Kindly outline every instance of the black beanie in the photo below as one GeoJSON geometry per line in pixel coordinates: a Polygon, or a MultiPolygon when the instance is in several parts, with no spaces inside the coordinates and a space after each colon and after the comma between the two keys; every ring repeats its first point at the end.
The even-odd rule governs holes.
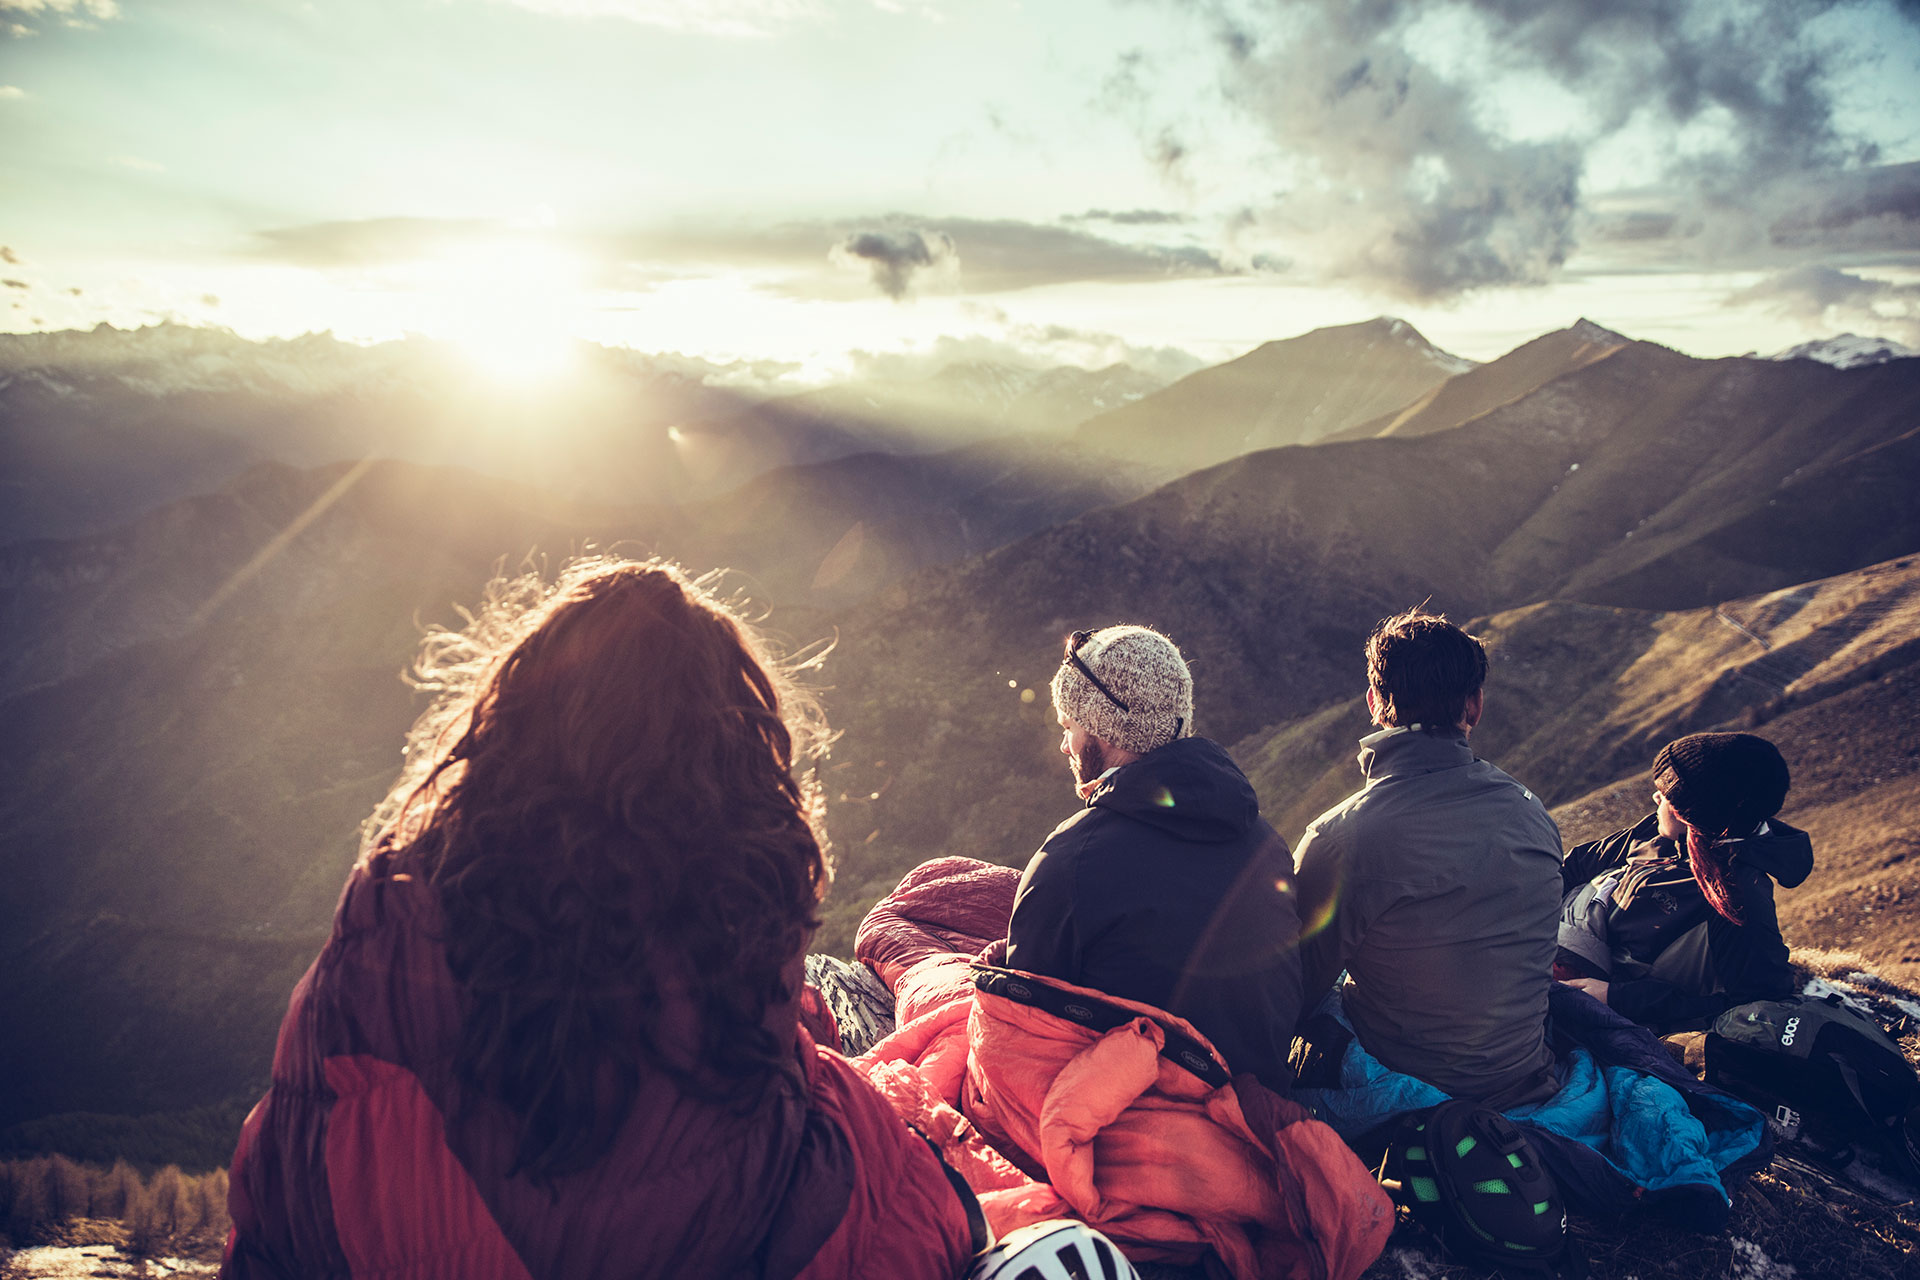
{"type": "Polygon", "coordinates": [[[1764,738],[1744,733],[1702,733],[1677,739],[1661,749],[1653,763],[1653,784],[1666,795],[1669,805],[1691,826],[1713,836],[1747,834],[1781,809],[1790,785],[1788,766],[1775,746],[1764,738]]]}

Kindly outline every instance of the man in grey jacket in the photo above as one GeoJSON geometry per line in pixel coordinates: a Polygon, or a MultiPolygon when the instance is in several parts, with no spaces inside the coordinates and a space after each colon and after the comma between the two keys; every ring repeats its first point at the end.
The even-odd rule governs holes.
{"type": "Polygon", "coordinates": [[[1441,617],[1414,611],[1382,621],[1367,641],[1369,711],[1379,731],[1362,739],[1359,761],[1367,783],[1309,826],[1296,854],[1306,1002],[1309,1012],[1345,969],[1344,1008],[1362,1045],[1389,1068],[1418,1077],[1449,1093],[1502,1109],[1549,1096],[1558,1085],[1544,1029],[1557,933],[1562,848],[1557,828],[1538,799],[1520,783],[1472,754],[1466,737],[1482,715],[1487,658],[1480,642],[1441,617]]]}

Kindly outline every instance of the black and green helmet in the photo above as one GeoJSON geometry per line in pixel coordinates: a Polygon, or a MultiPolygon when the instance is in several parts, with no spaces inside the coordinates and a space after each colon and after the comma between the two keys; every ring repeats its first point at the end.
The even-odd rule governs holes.
{"type": "Polygon", "coordinates": [[[1449,1252],[1460,1259],[1510,1267],[1556,1269],[1568,1250],[1565,1208],[1557,1189],[1523,1131],[1501,1113],[1469,1101],[1453,1100],[1402,1119],[1387,1156],[1387,1174],[1400,1184],[1400,1199],[1449,1252]]]}

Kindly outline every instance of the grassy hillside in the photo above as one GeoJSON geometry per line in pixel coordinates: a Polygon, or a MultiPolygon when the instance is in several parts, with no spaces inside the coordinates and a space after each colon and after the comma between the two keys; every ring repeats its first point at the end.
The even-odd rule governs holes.
{"type": "MultiPolygon", "coordinates": [[[[1644,612],[1699,609],[1744,592],[1771,592],[1920,549],[1914,485],[1883,477],[1888,451],[1901,449],[1920,406],[1920,361],[1844,373],[1796,362],[1700,361],[1635,343],[1451,431],[1259,452],[1182,478],[1126,505],[1097,510],[975,560],[909,577],[847,616],[828,673],[837,689],[828,707],[841,730],[833,826],[852,899],[836,905],[831,938],[842,942],[861,905],[917,861],[946,852],[1017,863],[1074,807],[1060,774],[1045,687],[1069,631],[1114,621],[1145,622],[1171,633],[1195,662],[1197,731],[1225,742],[1282,734],[1319,762],[1349,757],[1334,705],[1361,691],[1360,640],[1376,619],[1424,600],[1460,618],[1537,608],[1512,620],[1514,681],[1495,697],[1486,740],[1515,746],[1537,731],[1543,793],[1564,799],[1637,767],[1655,726],[1716,724],[1748,703],[1743,696],[1687,686],[1699,704],[1618,709],[1608,706],[1503,739],[1501,698],[1575,704],[1625,673],[1620,661],[1657,635],[1644,612]],[[1741,545],[1737,574],[1724,552],[1743,519],[1797,532],[1741,545]],[[1838,528],[1830,541],[1812,533],[1825,520],[1838,528]],[[1722,581],[1739,581],[1741,592],[1711,594],[1722,581]]],[[[1257,761],[1280,801],[1285,828],[1345,791],[1313,765],[1277,771],[1257,761]]],[[[1846,659],[1850,625],[1819,611],[1781,633],[1789,662],[1814,662],[1829,643],[1846,659]],[[1824,617],[1821,640],[1795,642],[1793,627],[1824,617]]],[[[1740,667],[1763,656],[1731,628],[1695,618],[1704,654],[1740,667]]],[[[1636,680],[1626,703],[1667,685],[1636,680]]]]}

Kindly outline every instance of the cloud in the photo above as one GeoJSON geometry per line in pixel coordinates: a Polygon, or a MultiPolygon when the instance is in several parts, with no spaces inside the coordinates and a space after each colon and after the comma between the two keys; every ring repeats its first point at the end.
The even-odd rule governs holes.
{"type": "Polygon", "coordinates": [[[0,85],[0,100],[21,100],[28,96],[27,92],[19,86],[13,85],[0,85]]]}
{"type": "Polygon", "coordinates": [[[0,262],[11,265],[17,265],[20,261],[14,250],[9,246],[0,246],[0,262]]]}
{"type": "MultiPolygon", "coordinates": [[[[1846,0],[1568,0],[1548,5],[1512,0],[1168,0],[1193,15],[1213,35],[1212,63],[1226,110],[1269,146],[1278,196],[1257,202],[1257,229],[1323,276],[1419,300],[1440,300],[1479,288],[1543,283],[1558,274],[1582,247],[1676,239],[1734,254],[1786,250],[1775,228],[1839,176],[1863,172],[1878,160],[1876,146],[1844,125],[1836,95],[1874,52],[1821,16],[1842,7],[1866,14],[1879,41],[1913,41],[1920,5],[1846,0]],[[1624,220],[1595,210],[1592,191],[1625,168],[1659,198],[1624,220]]],[[[1189,167],[1203,142],[1190,127],[1185,100],[1162,107],[1146,56],[1131,53],[1106,84],[1109,97],[1135,95],[1129,110],[1151,151],[1174,116],[1189,167]]],[[[1815,220],[1813,241],[1832,231],[1815,220]]],[[[1848,227],[1865,220],[1839,211],[1848,227]]]]}
{"type": "Polygon", "coordinates": [[[1186,169],[1186,163],[1190,155],[1190,147],[1170,128],[1164,128],[1147,144],[1148,158],[1165,182],[1185,188],[1191,188],[1191,179],[1186,169]]]}
{"type": "Polygon", "coordinates": [[[1877,252],[1920,249],[1920,163],[1909,163],[1829,175],[1821,182],[1796,190],[1797,201],[1787,207],[1768,227],[1770,241],[1781,248],[1815,248],[1825,251],[1877,252]]]}
{"type": "Polygon", "coordinates": [[[118,18],[120,13],[116,0],[0,0],[0,14],[14,15],[16,20],[7,23],[7,33],[15,39],[36,34],[36,29],[28,24],[28,20],[55,19],[68,26],[89,27],[118,18]]]}
{"type": "Polygon", "coordinates": [[[1733,295],[1729,302],[1759,306],[1822,328],[1847,327],[1872,336],[1890,336],[1908,346],[1920,346],[1920,284],[1895,283],[1824,266],[1806,266],[1781,272],[1733,295]]]}
{"type": "Polygon", "coordinates": [[[1116,225],[1176,225],[1189,223],[1193,220],[1190,215],[1171,211],[1140,209],[1125,211],[1111,211],[1104,209],[1090,209],[1083,213],[1065,216],[1061,221],[1071,224],[1085,222],[1106,222],[1116,225]]]}
{"type": "Polygon", "coordinates": [[[30,283],[21,279],[8,278],[0,280],[0,285],[10,289],[26,291],[32,288],[30,283]]]}
{"type": "Polygon", "coordinates": [[[299,266],[322,268],[374,266],[427,258],[456,245],[500,234],[506,227],[497,221],[392,217],[375,219],[327,222],[257,231],[255,255],[299,266]]]}
{"type": "MultiPolygon", "coordinates": [[[[1024,221],[946,218],[916,222],[918,234],[942,238],[952,246],[956,287],[963,293],[995,293],[1053,284],[1092,281],[1136,281],[1230,273],[1212,251],[1192,245],[1146,245],[1122,242],[1070,227],[1024,221]]],[[[906,220],[897,215],[886,221],[895,225],[906,220]]]]}
{"type": "Polygon", "coordinates": [[[1852,264],[1910,265],[1920,251],[1920,162],[1802,175],[1800,179],[1758,186],[1741,202],[1704,202],[1667,189],[1598,196],[1585,201],[1578,233],[1581,242],[1615,269],[1698,271],[1703,268],[1776,271],[1846,259],[1852,264]]]}
{"type": "MultiPolygon", "coordinates": [[[[1086,230],[1087,214],[1060,224],[1003,219],[935,218],[893,212],[879,216],[753,225],[670,226],[617,233],[572,233],[521,228],[497,220],[394,217],[317,223],[257,230],[245,251],[251,256],[319,270],[373,268],[434,258],[453,250],[480,249],[533,238],[590,266],[599,288],[640,289],[677,277],[732,272],[755,276],[763,286],[798,297],[841,299],[853,296],[847,269],[858,269],[868,286],[896,300],[937,278],[943,287],[962,294],[990,294],[1073,282],[1146,282],[1175,278],[1231,275],[1272,268],[1265,260],[1228,261],[1212,249],[1195,244],[1116,239],[1086,230]]],[[[1105,216],[1115,226],[1145,228],[1182,221],[1181,216],[1142,212],[1105,216]]]]}
{"type": "Polygon", "coordinates": [[[541,15],[566,19],[615,19],[653,27],[725,37],[764,37],[795,23],[824,17],[824,5],[816,0],[492,0],[541,15]]]}
{"type": "Polygon", "coordinates": [[[930,270],[938,274],[946,286],[961,294],[987,294],[1075,282],[1134,282],[1240,273],[1212,250],[1196,245],[1127,242],[1095,234],[1080,227],[1006,219],[935,218],[893,212],[874,218],[785,223],[771,227],[701,227],[637,233],[602,251],[658,265],[669,263],[776,272],[781,278],[776,288],[800,296],[845,297],[844,268],[858,265],[882,294],[899,298],[930,270]],[[840,272],[820,271],[831,264],[840,272]]]}
{"type": "Polygon", "coordinates": [[[897,301],[904,297],[917,274],[955,268],[958,260],[953,237],[937,230],[914,229],[902,231],[864,231],[849,236],[833,247],[830,256],[835,261],[865,263],[870,270],[873,283],[886,296],[897,301]]]}

